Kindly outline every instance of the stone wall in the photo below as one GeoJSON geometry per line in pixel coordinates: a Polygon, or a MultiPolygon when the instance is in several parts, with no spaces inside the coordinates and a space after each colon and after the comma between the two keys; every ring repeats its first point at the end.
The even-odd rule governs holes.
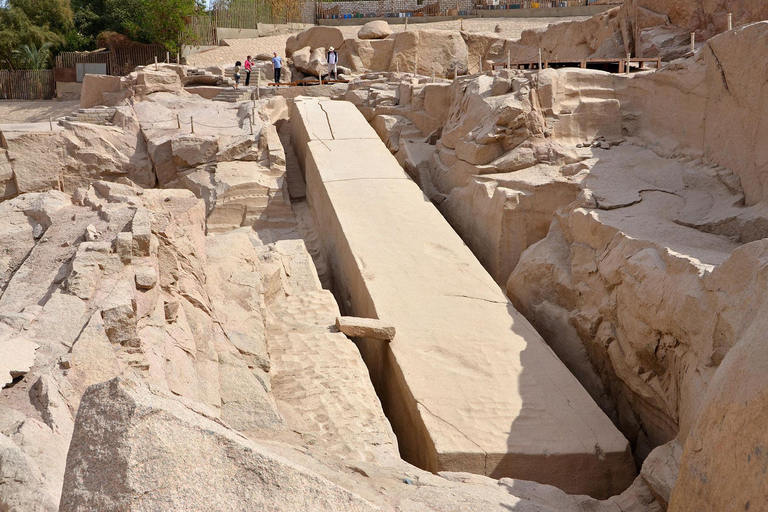
{"type": "MultiPolygon", "coordinates": [[[[432,0],[425,0],[421,2],[417,0],[388,0],[384,2],[380,8],[380,2],[373,0],[359,0],[357,1],[347,1],[325,2],[322,5],[323,10],[327,11],[338,6],[340,10],[341,15],[361,13],[367,17],[386,16],[390,13],[396,15],[391,17],[397,17],[396,14],[407,11],[414,11],[432,3],[432,0]]],[[[458,0],[459,10],[463,12],[471,12],[474,8],[474,3],[470,0],[458,0]]],[[[449,9],[456,9],[457,1],[445,1],[440,3],[441,10],[449,9]]]]}

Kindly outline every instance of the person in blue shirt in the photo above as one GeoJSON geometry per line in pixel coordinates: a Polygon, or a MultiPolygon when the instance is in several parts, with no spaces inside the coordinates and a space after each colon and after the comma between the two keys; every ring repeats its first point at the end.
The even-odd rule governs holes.
{"type": "Polygon", "coordinates": [[[282,60],[280,56],[278,56],[277,52],[274,52],[272,61],[274,68],[274,80],[277,87],[280,81],[281,70],[282,66],[282,60]]]}

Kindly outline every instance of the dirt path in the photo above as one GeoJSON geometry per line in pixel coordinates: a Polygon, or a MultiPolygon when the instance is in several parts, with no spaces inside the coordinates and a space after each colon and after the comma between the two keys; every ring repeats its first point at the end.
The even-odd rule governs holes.
{"type": "Polygon", "coordinates": [[[79,101],[33,100],[2,100],[0,103],[0,125],[5,124],[11,124],[48,121],[49,117],[57,118],[68,115],[75,111],[79,108],[79,101]]]}

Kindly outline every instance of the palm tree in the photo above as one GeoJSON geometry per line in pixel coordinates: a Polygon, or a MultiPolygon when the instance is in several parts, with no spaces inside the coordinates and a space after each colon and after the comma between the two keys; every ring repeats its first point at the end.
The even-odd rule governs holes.
{"type": "Polygon", "coordinates": [[[34,43],[30,45],[22,45],[19,50],[13,51],[16,57],[23,65],[27,69],[31,69],[38,70],[46,68],[50,57],[50,48],[52,47],[52,43],[46,42],[38,49],[34,43]]]}

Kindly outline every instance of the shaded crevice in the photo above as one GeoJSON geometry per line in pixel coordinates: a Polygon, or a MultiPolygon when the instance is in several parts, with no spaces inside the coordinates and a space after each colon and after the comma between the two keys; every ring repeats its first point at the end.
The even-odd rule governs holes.
{"type": "Polygon", "coordinates": [[[506,301],[499,301],[478,297],[474,297],[466,295],[456,294],[451,294],[446,296],[465,298],[473,300],[477,300],[486,302],[490,303],[506,305],[509,303],[506,301]]]}
{"type": "Polygon", "coordinates": [[[720,61],[717,55],[711,45],[710,42],[707,46],[714,58],[721,76],[722,81],[725,88],[728,93],[731,94],[731,92],[724,70],[720,61]]]}

